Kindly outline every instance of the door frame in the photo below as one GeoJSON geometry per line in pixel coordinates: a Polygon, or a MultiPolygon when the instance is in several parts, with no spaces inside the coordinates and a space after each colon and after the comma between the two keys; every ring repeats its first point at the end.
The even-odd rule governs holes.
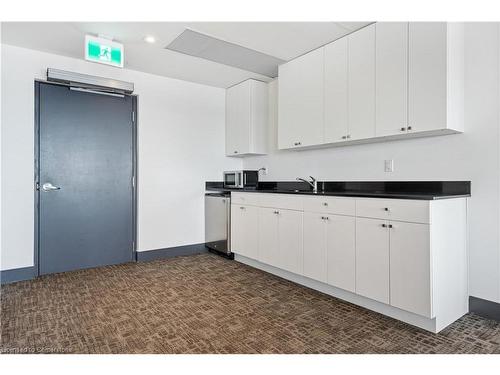
{"type": "MultiPolygon", "coordinates": [[[[69,84],[54,82],[50,82],[45,80],[35,79],[34,84],[34,180],[34,269],[35,277],[40,276],[39,258],[40,260],[40,232],[39,228],[40,222],[40,215],[39,211],[40,207],[40,192],[39,187],[40,183],[39,179],[40,173],[39,169],[40,163],[40,84],[46,84],[69,87],[69,84]]],[[[134,114],[132,121],[132,170],[134,181],[132,188],[132,220],[133,224],[132,235],[133,239],[132,252],[132,261],[137,261],[137,188],[138,184],[137,163],[137,151],[138,95],[123,94],[132,98],[132,109],[134,114]]]]}

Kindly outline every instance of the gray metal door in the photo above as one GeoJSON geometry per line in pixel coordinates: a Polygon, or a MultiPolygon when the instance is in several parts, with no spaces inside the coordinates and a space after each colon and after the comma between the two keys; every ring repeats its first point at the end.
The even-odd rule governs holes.
{"type": "Polygon", "coordinates": [[[134,199],[132,183],[134,168],[134,128],[132,122],[134,98],[129,96],[117,97],[72,90],[65,86],[39,83],[39,164],[39,207],[38,222],[39,274],[45,274],[133,261],[134,224],[134,199]]]}

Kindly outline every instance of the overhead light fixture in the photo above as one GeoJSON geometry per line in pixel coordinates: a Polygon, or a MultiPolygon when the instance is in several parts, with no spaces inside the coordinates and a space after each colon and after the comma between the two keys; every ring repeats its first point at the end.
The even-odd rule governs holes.
{"type": "Polygon", "coordinates": [[[155,43],[156,41],[155,37],[151,35],[148,35],[144,37],[144,41],[151,44],[155,43]]]}

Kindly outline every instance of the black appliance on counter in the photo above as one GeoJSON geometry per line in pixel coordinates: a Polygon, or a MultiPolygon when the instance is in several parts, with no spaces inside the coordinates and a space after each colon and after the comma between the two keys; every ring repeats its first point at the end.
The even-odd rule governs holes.
{"type": "Polygon", "coordinates": [[[241,170],[237,171],[227,171],[223,173],[223,188],[257,188],[258,184],[258,170],[241,170]]]}

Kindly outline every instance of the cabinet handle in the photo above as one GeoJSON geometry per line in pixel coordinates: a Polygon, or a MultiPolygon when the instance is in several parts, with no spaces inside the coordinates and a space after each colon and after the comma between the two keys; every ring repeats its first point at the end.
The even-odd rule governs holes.
{"type": "Polygon", "coordinates": [[[323,206],[328,206],[328,204],[329,203],[325,202],[324,201],[323,206]]]}
{"type": "Polygon", "coordinates": [[[325,220],[329,220],[329,217],[325,217],[325,220]]]}
{"type": "Polygon", "coordinates": [[[347,139],[347,136],[343,135],[345,136],[342,136],[343,141],[344,140],[347,139]]]}
{"type": "Polygon", "coordinates": [[[389,228],[393,228],[393,225],[391,224],[388,225],[389,228]]]}
{"type": "Polygon", "coordinates": [[[346,138],[349,139],[351,138],[351,135],[347,135],[346,138]]]}
{"type": "Polygon", "coordinates": [[[235,154],[237,154],[239,152],[236,150],[232,152],[235,154]]]}
{"type": "Polygon", "coordinates": [[[386,208],[385,206],[384,211],[389,212],[390,210],[387,206],[386,208]]]}
{"type": "Polygon", "coordinates": [[[386,224],[382,224],[381,225],[383,228],[387,228],[387,225],[386,224]]]}
{"type": "Polygon", "coordinates": [[[298,146],[301,145],[301,142],[296,142],[295,141],[294,146],[298,146]]]}
{"type": "Polygon", "coordinates": [[[412,130],[412,126],[408,126],[407,129],[408,130],[412,130]]]}
{"type": "Polygon", "coordinates": [[[405,131],[408,129],[405,127],[401,127],[401,131],[405,131]]]}
{"type": "Polygon", "coordinates": [[[246,208],[242,206],[241,207],[240,205],[240,209],[243,210],[246,208]]]}
{"type": "Polygon", "coordinates": [[[274,211],[274,214],[279,214],[279,211],[274,211]]]}

